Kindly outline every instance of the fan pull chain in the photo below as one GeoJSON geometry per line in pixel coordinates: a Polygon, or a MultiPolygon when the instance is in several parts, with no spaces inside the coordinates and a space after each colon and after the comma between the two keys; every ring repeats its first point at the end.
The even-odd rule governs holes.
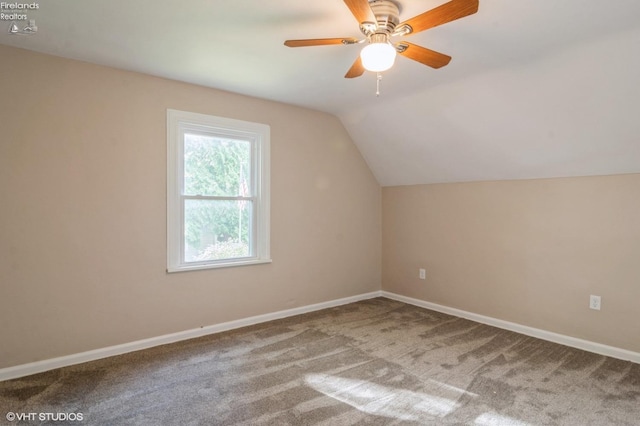
{"type": "Polygon", "coordinates": [[[380,93],[380,83],[382,79],[382,75],[379,71],[377,74],[376,97],[379,97],[380,93]]]}

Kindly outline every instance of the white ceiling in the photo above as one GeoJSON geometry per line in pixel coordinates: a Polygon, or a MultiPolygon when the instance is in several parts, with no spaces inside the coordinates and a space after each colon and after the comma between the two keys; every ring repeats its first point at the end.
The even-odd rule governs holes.
{"type": "MultiPolygon", "coordinates": [[[[360,46],[283,47],[284,39],[339,37],[361,37],[357,23],[342,0],[301,1],[297,0],[199,0],[173,1],[141,0],[60,0],[39,3],[40,9],[28,13],[40,27],[36,36],[11,36],[3,29],[0,33],[0,43],[52,54],[184,81],[329,112],[339,117],[382,185],[611,174],[640,172],[640,83],[640,0],[587,1],[583,0],[480,0],[479,13],[406,38],[410,41],[454,57],[449,65],[437,71],[399,56],[393,69],[384,74],[380,97],[375,97],[375,76],[372,72],[354,80],[342,78],[359,53],[360,46]]],[[[402,0],[401,21],[442,4],[444,0],[402,0]]]]}

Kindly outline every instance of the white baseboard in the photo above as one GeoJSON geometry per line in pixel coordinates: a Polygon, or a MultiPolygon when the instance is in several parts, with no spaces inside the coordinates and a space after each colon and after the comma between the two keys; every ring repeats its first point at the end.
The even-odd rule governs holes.
{"type": "Polygon", "coordinates": [[[203,327],[146,339],[123,344],[41,361],[0,369],[0,381],[13,379],[64,367],[149,348],[231,330],[247,326],[333,307],[381,296],[381,292],[378,291],[359,295],[281,311],[203,327]]]}
{"type": "Polygon", "coordinates": [[[55,369],[158,346],[231,330],[260,323],[315,311],[378,297],[384,297],[431,310],[448,314],[560,344],[619,359],[631,361],[640,364],[640,353],[609,346],[493,318],[385,291],[377,291],[354,296],[247,318],[151,338],[71,355],[16,366],[0,369],[0,381],[22,377],[55,369]]]}
{"type": "Polygon", "coordinates": [[[385,291],[382,291],[380,296],[439,312],[444,313],[500,328],[552,342],[606,356],[636,363],[640,363],[640,353],[568,336],[547,331],[481,315],[437,304],[418,299],[408,297],[385,291]]]}

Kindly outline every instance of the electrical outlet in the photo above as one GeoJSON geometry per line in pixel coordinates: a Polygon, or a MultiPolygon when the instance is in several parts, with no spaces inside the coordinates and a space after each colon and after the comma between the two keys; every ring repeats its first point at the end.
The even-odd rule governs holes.
{"type": "Polygon", "coordinates": [[[590,300],[589,305],[590,309],[596,310],[600,310],[601,308],[601,297],[596,295],[590,295],[590,300]]]}
{"type": "Polygon", "coordinates": [[[426,270],[421,268],[419,270],[419,277],[421,280],[425,280],[426,278],[426,270]]]}

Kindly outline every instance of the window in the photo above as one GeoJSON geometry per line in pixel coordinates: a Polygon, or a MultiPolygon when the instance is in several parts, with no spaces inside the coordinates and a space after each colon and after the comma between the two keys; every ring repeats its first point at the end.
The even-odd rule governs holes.
{"type": "Polygon", "coordinates": [[[168,153],[167,198],[168,272],[244,265],[270,262],[269,245],[269,159],[270,129],[267,125],[168,109],[167,114],[167,141],[168,153]]]}

